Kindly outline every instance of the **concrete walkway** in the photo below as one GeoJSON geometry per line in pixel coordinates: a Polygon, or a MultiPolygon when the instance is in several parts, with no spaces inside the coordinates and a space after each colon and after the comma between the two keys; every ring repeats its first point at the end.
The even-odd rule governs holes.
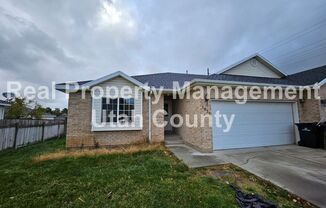
{"type": "Polygon", "coordinates": [[[294,145],[267,147],[244,149],[218,151],[211,153],[204,154],[197,151],[186,145],[181,143],[182,144],[167,145],[168,148],[182,161],[191,168],[204,167],[228,163],[232,163],[287,190],[292,193],[297,195],[320,207],[326,207],[326,151],[323,150],[307,148],[294,145]]]}
{"type": "Polygon", "coordinates": [[[203,154],[199,152],[185,144],[184,143],[179,136],[175,135],[170,135],[165,137],[165,145],[176,157],[184,162],[188,167],[193,168],[197,168],[211,166],[222,164],[224,164],[227,162],[212,154],[203,154]]]}

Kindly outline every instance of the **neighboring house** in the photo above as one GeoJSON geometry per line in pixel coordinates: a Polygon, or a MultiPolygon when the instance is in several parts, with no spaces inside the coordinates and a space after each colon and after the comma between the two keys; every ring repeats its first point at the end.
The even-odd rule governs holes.
{"type": "Polygon", "coordinates": [[[43,116],[42,114],[41,119],[46,120],[54,120],[56,117],[57,116],[50,113],[43,113],[43,116]]]}
{"type": "Polygon", "coordinates": [[[67,115],[68,114],[64,113],[60,115],[55,117],[56,120],[66,120],[67,119],[67,115]]]}
{"type": "Polygon", "coordinates": [[[6,108],[10,106],[9,102],[1,100],[0,101],[0,120],[4,119],[5,109],[6,108]]]}
{"type": "MultiPolygon", "coordinates": [[[[298,133],[294,124],[298,122],[317,122],[325,118],[325,105],[319,100],[298,99],[290,100],[282,99],[272,100],[269,95],[266,99],[257,100],[251,99],[245,104],[240,105],[230,101],[234,99],[225,100],[213,96],[198,100],[193,98],[187,99],[179,97],[175,99],[171,97],[173,90],[173,81],[177,81],[181,87],[186,82],[191,82],[186,87],[191,89],[190,94],[196,93],[195,86],[216,86],[220,88],[226,85],[235,86],[279,86],[283,87],[290,86],[296,87],[301,86],[311,86],[318,82],[322,87],[321,96],[326,100],[326,90],[324,84],[326,76],[326,66],[290,75],[284,74],[269,62],[259,55],[253,55],[215,74],[209,75],[203,75],[172,73],[162,73],[133,76],[129,76],[119,71],[95,80],[79,82],[79,90],[86,89],[94,89],[98,86],[114,86],[121,90],[124,86],[138,87],[132,93],[132,98],[127,99],[120,97],[116,99],[111,96],[111,92],[105,91],[102,97],[92,98],[90,90],[85,95],[83,100],[81,91],[75,91],[75,87],[68,83],[57,84],[55,89],[69,93],[67,141],[66,147],[89,147],[122,145],[145,142],[164,142],[165,134],[172,132],[178,135],[188,144],[203,152],[210,152],[214,150],[224,149],[275,145],[292,144],[298,142],[298,133]],[[153,124],[154,119],[160,124],[169,119],[173,114],[188,115],[192,116],[198,114],[205,115],[209,117],[217,112],[229,114],[236,113],[236,118],[230,132],[225,133],[214,125],[210,127],[205,119],[205,126],[193,127],[181,126],[175,129],[169,124],[165,127],[158,127],[153,124]],[[107,108],[119,116],[119,109],[131,116],[129,120],[134,126],[118,127],[108,126],[105,119],[107,108]],[[150,94],[153,100],[153,87],[157,88],[164,87],[164,92],[158,102],[154,104],[143,96],[150,94]],[[167,110],[166,116],[160,115],[151,119],[155,110],[167,110]],[[139,120],[138,116],[144,118],[139,120]],[[95,124],[105,124],[100,126],[95,124]]],[[[120,122],[118,118],[112,122],[120,122]]]]}

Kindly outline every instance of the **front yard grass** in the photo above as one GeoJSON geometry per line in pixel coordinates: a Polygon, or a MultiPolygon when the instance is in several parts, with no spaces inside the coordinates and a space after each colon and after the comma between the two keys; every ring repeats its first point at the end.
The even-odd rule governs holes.
{"type": "Polygon", "coordinates": [[[162,147],[154,148],[149,148],[142,152],[133,151],[121,153],[117,152],[101,154],[85,154],[77,157],[52,154],[64,151],[64,138],[33,145],[16,150],[9,150],[0,152],[0,207],[237,207],[233,191],[227,183],[235,183],[248,192],[255,192],[283,207],[310,207],[311,205],[281,189],[250,174],[234,166],[222,166],[193,170],[189,169],[162,147]],[[43,155],[56,155],[52,158],[43,155]]]}

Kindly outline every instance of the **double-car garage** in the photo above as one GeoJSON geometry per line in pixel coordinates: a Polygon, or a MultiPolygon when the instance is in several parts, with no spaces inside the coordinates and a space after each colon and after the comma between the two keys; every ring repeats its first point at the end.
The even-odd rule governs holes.
{"type": "Polygon", "coordinates": [[[295,129],[294,122],[296,119],[296,113],[295,104],[290,102],[248,102],[244,104],[238,104],[234,102],[218,101],[212,101],[211,107],[213,118],[212,134],[213,140],[213,150],[240,148],[256,147],[278,145],[295,144],[295,129]],[[233,121],[230,127],[229,131],[225,131],[225,125],[224,118],[231,120],[232,115],[234,115],[233,121]],[[216,118],[217,112],[220,116],[219,121],[216,118]]]}

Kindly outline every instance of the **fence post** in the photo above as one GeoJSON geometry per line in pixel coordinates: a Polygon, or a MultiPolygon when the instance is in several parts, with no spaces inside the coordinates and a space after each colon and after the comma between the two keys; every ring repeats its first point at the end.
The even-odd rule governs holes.
{"type": "Polygon", "coordinates": [[[58,122],[58,128],[57,135],[57,139],[61,138],[60,137],[60,120],[56,122],[58,122]]]}
{"type": "Polygon", "coordinates": [[[42,125],[42,136],[41,140],[43,143],[44,139],[45,127],[45,123],[43,120],[42,125]]]}
{"type": "Polygon", "coordinates": [[[17,146],[17,137],[19,128],[19,124],[17,121],[15,124],[15,130],[14,141],[13,148],[15,148],[16,150],[17,146]]]}
{"type": "Polygon", "coordinates": [[[67,118],[65,118],[64,123],[64,136],[68,135],[67,134],[67,118]]]}

